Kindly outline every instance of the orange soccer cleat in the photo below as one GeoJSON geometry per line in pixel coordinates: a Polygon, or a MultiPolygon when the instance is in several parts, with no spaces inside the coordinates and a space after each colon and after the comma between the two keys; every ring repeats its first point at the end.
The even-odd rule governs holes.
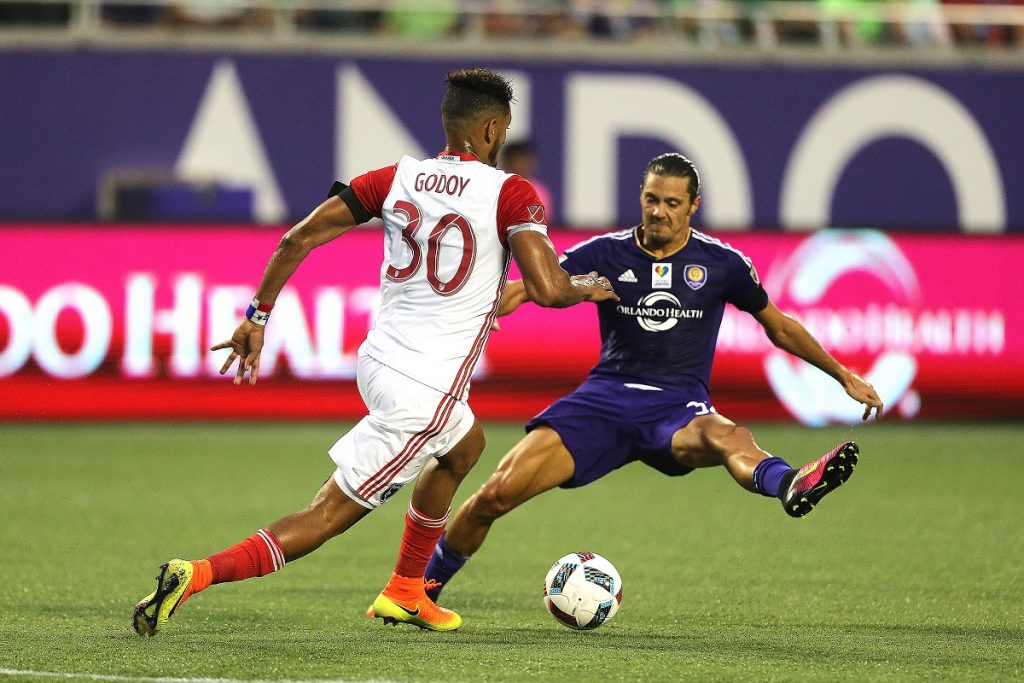
{"type": "Polygon", "coordinates": [[[390,581],[374,601],[366,615],[375,618],[382,618],[385,624],[407,623],[423,629],[437,631],[454,631],[462,625],[462,618],[455,612],[438,606],[425,594],[426,586],[423,578],[408,578],[393,574],[390,581]]]}

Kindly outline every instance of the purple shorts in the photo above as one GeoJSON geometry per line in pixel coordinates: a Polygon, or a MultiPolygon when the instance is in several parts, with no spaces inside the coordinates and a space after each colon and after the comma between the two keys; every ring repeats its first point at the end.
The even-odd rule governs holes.
{"type": "Polygon", "coordinates": [[[562,484],[562,488],[573,488],[585,485],[630,462],[641,461],[659,471],[671,476],[685,475],[693,470],[680,464],[671,456],[671,441],[673,434],[697,416],[714,412],[705,387],[697,383],[685,388],[656,387],[641,383],[630,383],[602,377],[589,377],[575,391],[553,403],[529,422],[526,427],[527,432],[542,426],[548,426],[557,432],[575,461],[574,477],[562,484]]]}

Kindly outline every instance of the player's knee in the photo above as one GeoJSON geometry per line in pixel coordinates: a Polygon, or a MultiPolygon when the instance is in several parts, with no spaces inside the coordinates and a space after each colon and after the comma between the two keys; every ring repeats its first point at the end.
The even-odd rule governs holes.
{"type": "Polygon", "coordinates": [[[704,439],[706,447],[719,454],[725,454],[742,447],[753,439],[752,434],[748,429],[729,422],[722,422],[714,425],[705,432],[704,439]]]}
{"type": "Polygon", "coordinates": [[[451,475],[460,481],[469,473],[479,460],[482,450],[467,450],[456,453],[451,453],[438,460],[440,466],[450,471],[451,475]]]}
{"type": "Polygon", "coordinates": [[[699,441],[701,448],[705,451],[717,454],[721,452],[721,446],[728,433],[732,428],[716,423],[701,432],[699,441]]]}
{"type": "Polygon", "coordinates": [[[472,498],[472,511],[478,519],[488,521],[496,519],[504,515],[516,507],[517,503],[514,497],[503,491],[500,482],[488,481],[472,498]]]}
{"type": "Polygon", "coordinates": [[[341,491],[334,480],[330,477],[304,511],[299,513],[302,517],[302,525],[307,532],[321,543],[349,528],[353,523],[369,512],[367,508],[361,506],[341,491]]]}
{"type": "Polygon", "coordinates": [[[483,431],[477,424],[460,442],[456,448],[437,460],[439,466],[449,471],[452,476],[461,481],[472,469],[477,463],[485,447],[486,442],[483,431]]]}

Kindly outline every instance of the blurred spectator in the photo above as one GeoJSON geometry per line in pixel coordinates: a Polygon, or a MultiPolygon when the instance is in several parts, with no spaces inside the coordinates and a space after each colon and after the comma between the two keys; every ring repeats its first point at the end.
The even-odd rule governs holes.
{"type": "MultiPolygon", "coordinates": [[[[704,45],[734,44],[742,41],[744,37],[749,36],[749,27],[746,22],[728,16],[734,4],[727,0],[662,0],[663,8],[673,16],[684,15],[671,22],[688,38],[704,45]]],[[[740,9],[748,15],[759,6],[760,2],[755,0],[738,4],[740,9]]]]}
{"type": "Polygon", "coordinates": [[[432,38],[458,34],[462,26],[457,0],[393,0],[384,13],[383,20],[384,31],[406,37],[417,38],[432,38]]]}
{"type": "Polygon", "coordinates": [[[345,10],[323,9],[299,9],[296,13],[296,20],[298,27],[318,31],[332,31],[361,33],[368,34],[376,33],[380,28],[383,12],[379,10],[345,10]]]}
{"type": "MultiPolygon", "coordinates": [[[[789,1],[806,4],[806,0],[745,0],[736,3],[720,0],[696,0],[698,8],[711,14],[721,13],[727,4],[740,10],[741,16],[734,22],[718,19],[716,25],[709,25],[708,21],[700,21],[700,40],[706,44],[729,44],[741,41],[753,41],[762,46],[771,46],[776,43],[793,44],[817,44],[821,42],[820,13],[816,11],[805,16],[777,18],[768,10],[772,7],[784,7],[783,3],[789,1]]],[[[680,3],[684,0],[673,0],[680,3]]]]}
{"type": "Polygon", "coordinates": [[[539,29],[539,34],[543,36],[573,39],[586,37],[587,33],[585,26],[578,21],[571,8],[571,3],[566,0],[542,0],[536,4],[544,10],[544,14],[538,17],[539,29]]]}
{"type": "Polygon", "coordinates": [[[488,11],[480,18],[482,30],[484,34],[491,37],[505,38],[528,37],[537,35],[539,31],[539,22],[537,17],[499,11],[488,11]]]}
{"type": "Polygon", "coordinates": [[[879,4],[878,0],[818,0],[824,16],[834,19],[838,28],[838,38],[844,45],[851,46],[889,42],[892,34],[878,13],[871,11],[879,4]]]}
{"type": "Polygon", "coordinates": [[[172,26],[184,28],[197,28],[218,30],[227,29],[261,29],[271,27],[273,20],[272,12],[265,6],[245,6],[234,0],[178,0],[167,5],[164,17],[166,23],[172,26]]]}
{"type": "Polygon", "coordinates": [[[941,7],[938,0],[911,0],[912,5],[907,17],[908,21],[895,26],[895,30],[899,33],[900,42],[912,46],[947,46],[951,44],[951,34],[948,27],[943,19],[941,7]]]}
{"type": "Polygon", "coordinates": [[[502,148],[498,167],[507,172],[517,174],[531,182],[544,205],[548,221],[553,221],[556,215],[553,203],[552,194],[548,186],[535,176],[538,166],[538,158],[535,145],[529,140],[508,141],[502,148]]]}
{"type": "Polygon", "coordinates": [[[504,38],[533,37],[546,33],[545,29],[553,16],[567,13],[560,6],[565,3],[549,0],[532,4],[531,11],[518,11],[523,9],[521,3],[516,0],[494,0],[480,19],[483,32],[487,36],[504,38]]]}
{"type": "Polygon", "coordinates": [[[655,3],[650,0],[570,0],[570,14],[577,23],[585,27],[587,33],[593,37],[617,40],[627,40],[652,34],[655,27],[654,17],[655,3]]]}
{"type": "MultiPolygon", "coordinates": [[[[951,23],[950,26],[955,42],[960,45],[969,46],[1024,46],[1024,26],[1019,25],[1011,26],[987,24],[979,22],[966,24],[962,23],[951,23]]],[[[1024,0],[941,0],[945,4],[968,5],[1013,5],[1024,8],[1024,0]]]]}
{"type": "Polygon", "coordinates": [[[122,26],[136,26],[151,25],[161,23],[164,17],[164,8],[158,5],[138,4],[120,4],[104,3],[101,9],[101,17],[105,22],[122,26]]]}
{"type": "Polygon", "coordinates": [[[70,5],[66,3],[13,2],[9,3],[0,3],[0,24],[40,25],[68,25],[70,18],[70,5]]]}

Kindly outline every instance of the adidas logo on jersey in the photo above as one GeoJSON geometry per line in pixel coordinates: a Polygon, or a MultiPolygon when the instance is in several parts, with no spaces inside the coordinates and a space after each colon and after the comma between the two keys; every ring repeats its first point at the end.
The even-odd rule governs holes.
{"type": "Polygon", "coordinates": [[[630,268],[618,277],[618,281],[622,282],[633,283],[639,282],[637,278],[630,268]]]}

